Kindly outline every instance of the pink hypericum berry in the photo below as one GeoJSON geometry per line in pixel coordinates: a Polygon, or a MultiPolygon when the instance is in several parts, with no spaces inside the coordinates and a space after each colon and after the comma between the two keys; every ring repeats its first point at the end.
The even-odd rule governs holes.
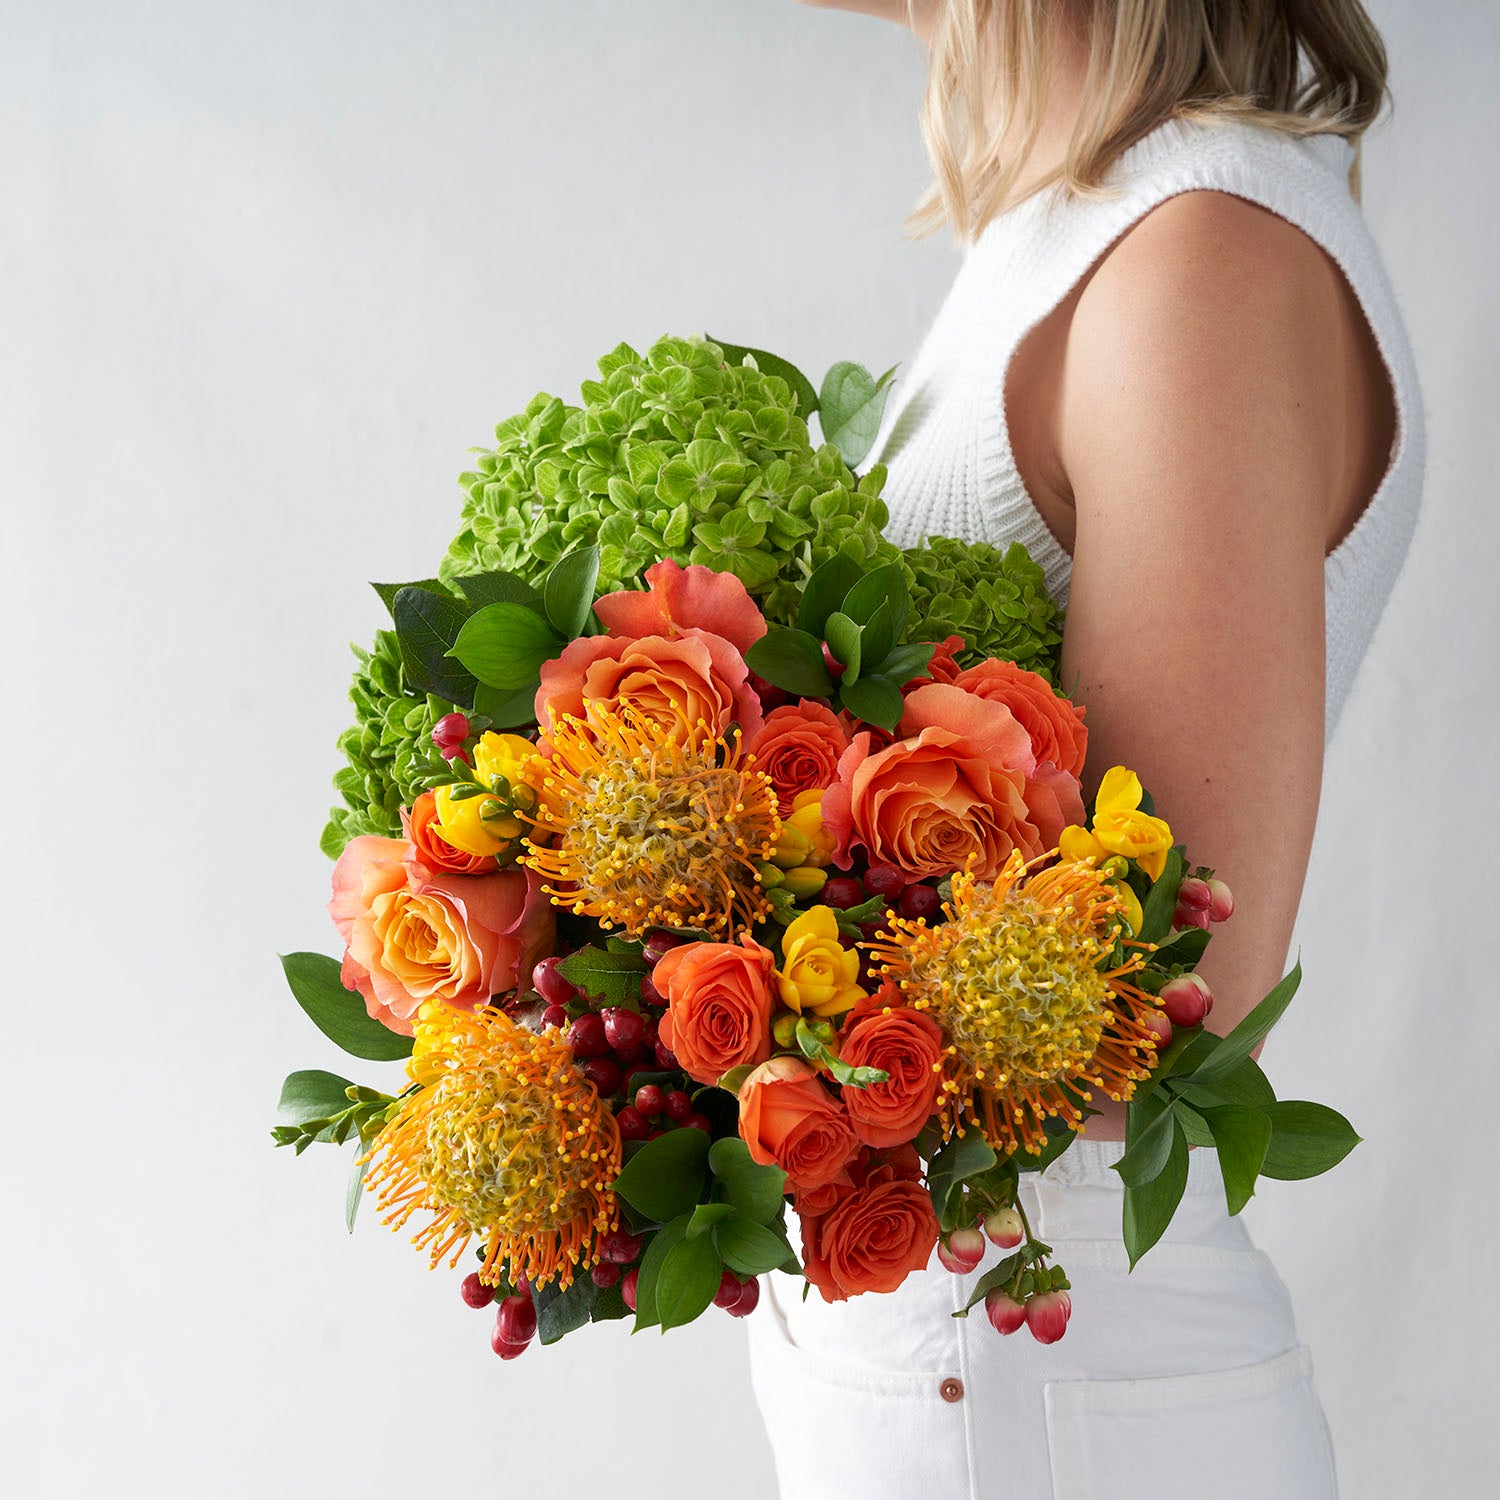
{"type": "Polygon", "coordinates": [[[956,1274],[966,1274],[974,1269],[984,1256],[985,1238],[977,1228],[966,1228],[953,1231],[944,1241],[940,1240],[937,1250],[939,1260],[947,1270],[956,1274]]]}
{"type": "Polygon", "coordinates": [[[1026,1321],[1026,1306],[1012,1299],[1001,1287],[990,1291],[985,1298],[985,1310],[991,1324],[1001,1335],[1009,1335],[1016,1332],[1026,1321]]]}
{"type": "Polygon", "coordinates": [[[639,1087],[634,1095],[634,1103],[637,1110],[648,1119],[653,1119],[661,1114],[665,1103],[665,1097],[661,1088],[655,1084],[647,1084],[639,1087]]]}
{"type": "Polygon", "coordinates": [[[1024,1236],[1024,1224],[1020,1214],[1014,1207],[1007,1206],[994,1211],[984,1219],[984,1232],[991,1242],[1001,1249],[1012,1249],[1021,1243],[1024,1236]]]}
{"type": "Polygon", "coordinates": [[[1029,1298],[1025,1306],[1025,1320],[1032,1335],[1039,1343],[1048,1344],[1056,1342],[1064,1335],[1071,1313],[1071,1299],[1066,1291],[1048,1291],[1029,1298]]]}
{"type": "Polygon", "coordinates": [[[1234,897],[1229,887],[1222,881],[1214,879],[1207,882],[1211,895],[1211,902],[1208,909],[1210,921],[1216,923],[1226,921],[1234,912],[1234,897]]]}
{"type": "Polygon", "coordinates": [[[633,1312],[637,1310],[637,1289],[639,1272],[635,1269],[631,1269],[625,1273],[620,1285],[622,1299],[629,1310],[633,1312]]]}
{"type": "Polygon", "coordinates": [[[1155,1039],[1157,1051],[1164,1050],[1171,1043],[1173,1036],[1172,1024],[1164,1012],[1154,1008],[1140,1015],[1140,1023],[1155,1039]]]}
{"type": "Polygon", "coordinates": [[[1187,877],[1182,880],[1178,888],[1177,904],[1191,911],[1205,911],[1209,908],[1211,900],[1211,891],[1209,882],[1197,877],[1187,877]]]}
{"type": "Polygon", "coordinates": [[[747,1316],[755,1310],[759,1299],[759,1281],[753,1278],[743,1284],[737,1300],[726,1308],[731,1316],[738,1318],[747,1316]]]}
{"type": "Polygon", "coordinates": [[[669,1070],[676,1067],[676,1056],[665,1043],[658,1039],[654,1042],[654,1051],[659,1070],[669,1070]]]}
{"type": "Polygon", "coordinates": [[[566,1010],[560,1005],[550,1005],[543,1010],[541,1019],[544,1026],[562,1028],[568,1026],[569,1020],[566,1010]]]}
{"type": "Polygon", "coordinates": [[[827,881],[820,894],[819,899],[823,904],[842,910],[862,904],[866,897],[864,887],[858,879],[848,876],[838,876],[827,881]]]}
{"type": "Polygon", "coordinates": [[[587,1059],[582,1066],[582,1072],[594,1086],[602,1098],[608,1098],[620,1090],[622,1071],[617,1061],[608,1057],[587,1059]]]}
{"type": "Polygon", "coordinates": [[[680,1123],[681,1127],[686,1128],[698,1129],[708,1133],[712,1133],[712,1123],[708,1117],[701,1112],[693,1111],[684,1117],[680,1123]]]}
{"type": "Polygon", "coordinates": [[[653,932],[647,939],[643,947],[643,956],[649,966],[653,966],[671,949],[681,945],[687,940],[673,933],[665,931],[653,932]]]}
{"type": "Polygon", "coordinates": [[[890,900],[896,898],[905,888],[907,884],[906,878],[898,868],[888,865],[871,865],[863,877],[864,885],[871,894],[890,900]]]}
{"type": "Polygon", "coordinates": [[[606,1038],[611,1048],[618,1052],[626,1052],[640,1045],[645,1035],[645,1022],[639,1012],[622,1007],[608,1008],[602,1012],[606,1038]]]}
{"type": "Polygon", "coordinates": [[[471,1308],[480,1309],[490,1304],[494,1299],[494,1289],[482,1281],[477,1273],[470,1273],[464,1277],[461,1283],[461,1295],[465,1303],[471,1308]]]}
{"type": "Polygon", "coordinates": [[[514,1359],[525,1352],[530,1343],[512,1343],[502,1335],[500,1328],[492,1329],[491,1340],[492,1351],[504,1360],[514,1359]]]}
{"type": "Polygon", "coordinates": [[[691,1096],[683,1090],[675,1089],[667,1093],[664,1100],[664,1111],[670,1120],[681,1122],[694,1112],[691,1096]]]}
{"type": "Polygon", "coordinates": [[[435,725],[431,733],[432,742],[444,759],[451,760],[456,756],[463,754],[463,746],[470,732],[469,719],[462,713],[455,712],[444,716],[435,725]]]}
{"type": "Polygon", "coordinates": [[[751,673],[749,679],[751,687],[759,699],[762,707],[767,712],[790,701],[790,696],[787,692],[764,679],[757,674],[751,673]]]}
{"type": "Polygon", "coordinates": [[[569,1029],[567,1041],[575,1057],[584,1060],[605,1056],[610,1050],[602,1017],[596,1012],[587,1012],[575,1019],[569,1029]]]}
{"type": "Polygon", "coordinates": [[[642,1247],[642,1241],[640,1237],[625,1230],[615,1230],[606,1234],[600,1242],[599,1253],[602,1260],[619,1265],[627,1265],[639,1259],[642,1247]]]}
{"type": "Polygon", "coordinates": [[[537,963],[532,972],[532,986],[548,1005],[563,1006],[577,996],[577,988],[557,970],[561,959],[556,956],[550,956],[537,963]]]}
{"type": "Polygon", "coordinates": [[[1174,911],[1173,925],[1180,929],[1196,927],[1206,931],[1211,923],[1207,909],[1197,910],[1178,903],[1174,911]]]}
{"type": "Polygon", "coordinates": [[[667,998],[655,983],[653,977],[649,973],[641,977],[641,992],[642,998],[646,1003],[664,1008],[668,1002],[667,998]]]}
{"type": "Polygon", "coordinates": [[[935,886],[919,883],[907,887],[901,894],[897,904],[901,915],[911,920],[930,919],[938,913],[943,903],[935,886]]]}
{"type": "Polygon", "coordinates": [[[1168,1020],[1173,1027],[1191,1027],[1201,1024],[1212,1005],[1212,995],[1207,984],[1196,975],[1191,973],[1178,976],[1164,985],[1158,998],[1168,1020]]]}
{"type": "Polygon", "coordinates": [[[537,1325],[537,1314],[533,1303],[530,1298],[518,1295],[505,1298],[499,1305],[496,1320],[496,1336],[511,1344],[524,1346],[535,1336],[537,1325]]]}
{"type": "Polygon", "coordinates": [[[651,1125],[634,1105],[628,1105],[617,1112],[616,1120],[623,1140],[644,1140],[651,1134],[651,1125]]]}
{"type": "Polygon", "coordinates": [[[743,1290],[744,1285],[733,1272],[727,1270],[723,1271],[718,1289],[713,1299],[714,1305],[721,1308],[729,1308],[738,1300],[743,1290]]]}
{"type": "Polygon", "coordinates": [[[600,1262],[593,1266],[590,1273],[592,1280],[597,1287],[604,1289],[617,1285],[621,1279],[622,1273],[618,1265],[607,1262],[600,1262]]]}

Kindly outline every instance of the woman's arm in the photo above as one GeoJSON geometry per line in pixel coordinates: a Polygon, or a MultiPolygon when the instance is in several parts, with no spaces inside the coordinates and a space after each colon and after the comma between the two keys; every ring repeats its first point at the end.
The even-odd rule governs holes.
{"type": "MultiPolygon", "coordinates": [[[[1135,768],[1192,857],[1213,865],[1237,898],[1235,915],[1215,936],[1202,970],[1216,997],[1210,1028],[1227,1032],[1282,974],[1317,816],[1324,740],[1324,559],[1328,529],[1345,469],[1348,404],[1336,274],[1313,243],[1272,214],[1220,194],[1196,194],[1164,204],[1114,249],[1082,292],[1069,329],[1056,406],[1056,456],[1076,509],[1075,557],[1063,655],[1063,680],[1088,707],[1091,782],[1116,762],[1135,768]]],[[[1089,1128],[1095,1138],[1121,1137],[1119,1110],[1089,1128]]]]}

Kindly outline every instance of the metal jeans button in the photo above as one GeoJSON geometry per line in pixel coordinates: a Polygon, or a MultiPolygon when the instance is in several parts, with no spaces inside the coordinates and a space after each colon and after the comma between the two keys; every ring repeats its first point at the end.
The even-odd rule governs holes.
{"type": "Polygon", "coordinates": [[[955,1403],[963,1399],[964,1393],[964,1387],[962,1381],[956,1378],[950,1377],[943,1380],[940,1386],[940,1394],[946,1402],[955,1403]]]}

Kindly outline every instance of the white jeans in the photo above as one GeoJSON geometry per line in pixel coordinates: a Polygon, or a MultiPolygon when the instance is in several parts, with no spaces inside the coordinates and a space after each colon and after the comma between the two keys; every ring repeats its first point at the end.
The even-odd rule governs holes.
{"type": "Polygon", "coordinates": [[[781,1500],[911,1500],[1203,1500],[1335,1500],[1337,1489],[1329,1433],[1313,1387],[1309,1352],[1298,1343],[1287,1290],[1238,1219],[1228,1217],[1215,1154],[1192,1152],[1187,1193],[1166,1236],[1130,1274],[1121,1238],[1122,1191],[1110,1167],[1122,1146],[1079,1141],[1043,1175],[1023,1177],[1022,1207],[1072,1281],[1073,1318],[1062,1341],[1038,1345],[1025,1330],[1002,1339],[977,1307],[966,1321],[950,1315],[1000,1252],[992,1249],[974,1274],[957,1278],[934,1262],[892,1294],[826,1305],[815,1291],[803,1301],[798,1282],[774,1272],[750,1331],[752,1378],[777,1464],[781,1500]]]}

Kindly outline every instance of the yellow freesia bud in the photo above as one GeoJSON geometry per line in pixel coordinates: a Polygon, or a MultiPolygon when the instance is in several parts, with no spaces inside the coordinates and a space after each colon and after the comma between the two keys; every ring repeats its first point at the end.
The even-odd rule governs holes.
{"type": "Polygon", "coordinates": [[[836,840],[824,825],[821,812],[822,790],[799,793],[785,822],[783,828],[795,828],[805,836],[810,846],[810,851],[802,863],[823,868],[831,862],[836,848],[836,840]]]}
{"type": "Polygon", "coordinates": [[[785,872],[781,885],[795,898],[799,899],[814,895],[821,891],[828,879],[826,871],[815,866],[805,865],[785,872]]]}
{"type": "Polygon", "coordinates": [[[439,786],[434,793],[437,828],[444,840],[458,850],[476,856],[497,855],[512,849],[524,831],[524,827],[499,798],[485,793],[459,798],[454,795],[459,788],[454,786],[439,786]]]}
{"type": "Polygon", "coordinates": [[[487,786],[493,786],[497,777],[512,789],[524,786],[536,789],[546,761],[533,742],[521,735],[488,731],[480,738],[473,751],[475,775],[487,786]]]}
{"type": "Polygon", "coordinates": [[[474,748],[474,775],[487,791],[459,798],[453,785],[435,789],[436,823],[443,838],[456,849],[475,855],[514,855],[529,826],[519,814],[535,809],[545,761],[531,741],[519,735],[486,732],[474,748]]]}
{"type": "Polygon", "coordinates": [[[782,965],[776,972],[777,990],[783,1003],[793,1012],[829,1017],[844,1013],[866,994],[858,985],[859,954],[842,946],[836,916],[830,907],[819,904],[797,918],[786,929],[782,939],[782,965]]]}
{"type": "Polygon", "coordinates": [[[772,862],[784,870],[794,869],[807,863],[813,852],[813,843],[804,831],[787,821],[782,826],[777,844],[771,856],[772,862]]]}
{"type": "Polygon", "coordinates": [[[1116,766],[1105,774],[1096,799],[1092,834],[1105,851],[1136,861],[1153,880],[1160,878],[1173,842],[1171,830],[1164,820],[1139,811],[1143,790],[1138,777],[1127,768],[1116,766]]]}

